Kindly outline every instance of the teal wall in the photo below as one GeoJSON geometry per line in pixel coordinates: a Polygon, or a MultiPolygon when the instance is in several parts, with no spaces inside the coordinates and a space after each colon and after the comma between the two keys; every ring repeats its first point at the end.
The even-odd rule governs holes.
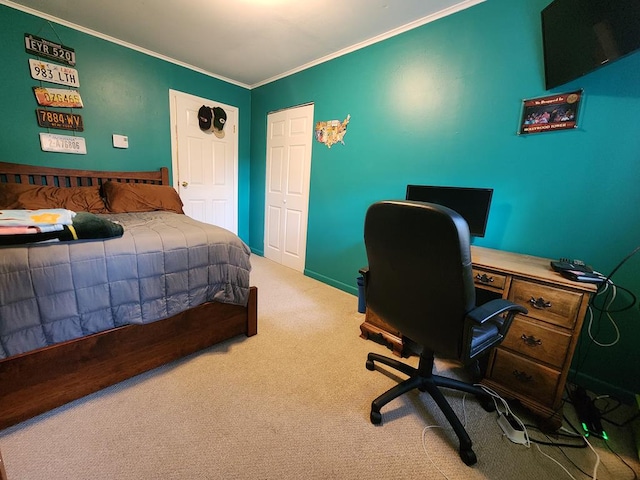
{"type": "MultiPolygon", "coordinates": [[[[254,90],[248,90],[62,26],[44,20],[0,5],[0,60],[4,68],[0,83],[0,160],[71,168],[139,170],[170,166],[169,88],[213,99],[240,108],[239,234],[257,254],[263,253],[266,116],[271,111],[314,101],[316,121],[351,118],[344,144],[329,148],[314,141],[311,179],[306,274],[354,294],[358,269],[366,263],[361,229],[367,206],[379,199],[403,197],[406,183],[493,187],[495,191],[487,234],[477,245],[549,257],[570,256],[583,259],[608,274],[640,243],[640,189],[637,185],[640,178],[640,52],[632,55],[551,92],[585,89],[579,129],[526,136],[516,136],[522,100],[550,94],[544,90],[539,12],[550,0],[488,0],[480,5],[254,90]],[[56,40],[76,49],[81,88],[88,155],[45,153],[40,150],[34,99],[23,40],[25,32],[56,40]],[[111,133],[127,134],[131,145],[126,151],[111,147],[111,133]]],[[[621,333],[621,340],[610,349],[591,344],[586,327],[574,365],[575,379],[598,392],[625,395],[640,391],[640,378],[636,373],[640,332],[639,306],[612,315],[621,333]]],[[[617,270],[614,281],[634,294],[640,294],[639,253],[617,270]]],[[[608,344],[615,332],[610,322],[597,314],[592,327],[598,341],[608,344]]],[[[631,296],[622,290],[614,308],[623,308],[631,296]]]]}
{"type": "MultiPolygon", "coordinates": [[[[403,197],[406,183],[493,187],[494,198],[486,237],[475,241],[477,245],[553,258],[564,256],[584,259],[607,274],[640,243],[640,134],[640,52],[550,92],[545,91],[539,13],[551,0],[489,0],[474,7],[307,70],[252,90],[250,245],[255,252],[263,253],[266,116],[270,111],[314,101],[316,121],[351,118],[344,143],[329,148],[314,141],[311,176],[306,274],[354,294],[358,269],[367,263],[361,234],[365,210],[375,200],[403,197]],[[577,130],[516,136],[523,99],[584,88],[580,125],[577,130]]],[[[580,349],[574,360],[574,377],[599,392],[640,392],[640,378],[637,374],[640,321],[637,304],[633,309],[612,315],[621,331],[621,340],[611,349],[590,345],[585,327],[580,349]]],[[[640,252],[619,269],[614,278],[617,284],[640,294],[640,252]]],[[[596,317],[593,329],[602,344],[615,338],[610,321],[596,317]]],[[[623,308],[630,296],[620,291],[618,307],[623,308]]]]}
{"type": "MultiPolygon", "coordinates": [[[[212,99],[239,108],[239,237],[249,241],[248,218],[250,151],[249,141],[251,90],[243,88],[86,34],[7,7],[0,4],[0,62],[3,72],[0,78],[0,130],[2,137],[0,144],[0,160],[21,163],[61,167],[112,170],[153,170],[165,165],[171,169],[171,147],[169,109],[169,90],[173,89],[194,95],[212,99]],[[37,125],[35,113],[37,106],[32,88],[39,83],[31,78],[27,59],[35,57],[25,52],[24,33],[33,34],[75,48],[80,85],[79,91],[85,107],[74,111],[82,115],[85,129],[79,136],[85,137],[88,153],[83,155],[41,152],[38,133],[47,131],[37,125]],[[112,133],[127,135],[129,139],[129,149],[115,149],[112,145],[112,133]]],[[[52,88],[67,88],[51,84],[45,84],[52,88]]],[[[50,133],[66,134],[62,129],[50,133]]]]}

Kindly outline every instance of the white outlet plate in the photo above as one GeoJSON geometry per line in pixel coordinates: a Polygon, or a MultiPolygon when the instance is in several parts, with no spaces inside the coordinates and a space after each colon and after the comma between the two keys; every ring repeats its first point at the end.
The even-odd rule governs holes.
{"type": "Polygon", "coordinates": [[[113,137],[113,146],[116,148],[128,148],[128,137],[123,135],[113,134],[112,139],[113,137]]]}

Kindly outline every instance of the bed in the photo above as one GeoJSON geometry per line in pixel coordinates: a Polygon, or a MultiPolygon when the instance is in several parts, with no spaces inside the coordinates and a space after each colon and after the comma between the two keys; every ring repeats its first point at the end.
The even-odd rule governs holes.
{"type": "MultiPolygon", "coordinates": [[[[54,242],[0,247],[0,273],[8,272],[8,257],[22,256],[19,252],[28,252],[30,260],[45,257],[69,257],[67,269],[75,268],[78,258],[88,258],[82,247],[105,257],[95,261],[107,271],[122,271],[126,268],[114,269],[111,261],[133,246],[137,255],[163,255],[163,267],[179,264],[180,257],[172,258],[173,252],[187,252],[190,266],[208,270],[203,274],[197,272],[177,273],[199,288],[196,292],[181,292],[182,304],[169,297],[171,281],[163,282],[168,297],[145,300],[146,284],[138,283],[137,301],[125,306],[107,306],[106,311],[119,312],[112,324],[105,326],[104,315],[88,315],[81,321],[74,321],[81,327],[65,327],[62,334],[44,335],[47,345],[39,343],[41,335],[25,334],[17,347],[3,347],[0,357],[0,429],[8,427],[141,373],[239,335],[251,336],[257,334],[257,288],[250,286],[248,276],[248,248],[236,246],[237,237],[224,230],[230,240],[229,253],[213,253],[217,262],[199,266],[191,260],[193,239],[209,241],[209,226],[197,225],[195,233],[189,234],[186,229],[196,222],[164,205],[146,214],[146,207],[128,210],[130,203],[120,204],[114,201],[87,205],[87,210],[93,210],[95,217],[124,228],[116,238],[54,242]],[[192,280],[208,274],[223,275],[222,286],[201,285],[192,280]],[[163,253],[152,252],[136,234],[162,245],[163,253]],[[168,220],[183,222],[171,227],[164,225],[168,220]],[[240,264],[226,266],[227,256],[240,264]],[[186,246],[170,249],[174,242],[183,242],[186,246]],[[167,229],[173,237],[169,241],[164,236],[167,229]],[[246,248],[246,255],[237,253],[246,248]]],[[[166,166],[154,172],[107,172],[44,167],[0,162],[0,182],[6,187],[30,189],[45,186],[49,195],[82,191],[82,201],[86,201],[88,191],[92,196],[89,203],[94,202],[96,191],[102,196],[107,187],[145,193],[136,197],[137,204],[148,202],[160,188],[170,188],[166,166]]],[[[33,316],[28,308],[15,311],[24,313],[1,316],[5,306],[17,304],[11,296],[16,284],[4,275],[0,289],[0,326],[14,335],[7,325],[16,318],[33,316]]],[[[90,297],[98,304],[102,290],[109,289],[108,298],[117,297],[115,287],[121,279],[110,277],[108,285],[89,284],[90,297]]],[[[65,302],[55,298],[56,292],[48,292],[56,309],[65,302]]],[[[199,247],[199,252],[218,252],[213,246],[199,247]]],[[[83,290],[74,284],[72,295],[83,290]]],[[[32,322],[42,322],[41,318],[27,318],[32,322]]],[[[65,282],[55,280],[53,289],[65,282]]],[[[79,201],[74,193],[66,198],[79,201]]],[[[173,278],[165,271],[162,278],[173,278]]],[[[20,333],[32,329],[19,327],[20,333]]],[[[149,260],[148,265],[158,264],[149,260]]]]}

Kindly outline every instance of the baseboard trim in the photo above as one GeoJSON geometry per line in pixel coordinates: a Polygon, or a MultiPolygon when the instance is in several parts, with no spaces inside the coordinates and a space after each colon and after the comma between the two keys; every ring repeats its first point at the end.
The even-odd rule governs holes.
{"type": "Polygon", "coordinates": [[[330,278],[308,269],[304,269],[304,275],[341,290],[356,296],[358,295],[357,280],[357,271],[354,275],[354,285],[349,285],[342,282],[339,282],[334,279],[330,278]]]}

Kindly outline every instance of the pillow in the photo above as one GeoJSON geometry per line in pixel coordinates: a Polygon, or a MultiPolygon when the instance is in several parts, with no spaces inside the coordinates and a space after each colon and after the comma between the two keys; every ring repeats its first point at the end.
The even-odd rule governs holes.
{"type": "Polygon", "coordinates": [[[102,185],[105,202],[110,213],[145,212],[162,210],[183,214],[183,204],[177,192],[172,186],[166,185],[159,185],[139,183],[124,183],[108,181],[102,185]]]}
{"type": "Polygon", "coordinates": [[[26,209],[35,210],[39,209],[62,208],[76,212],[107,213],[106,206],[100,195],[99,186],[85,187],[61,187],[11,183],[0,183],[0,209],[26,209]]]}

